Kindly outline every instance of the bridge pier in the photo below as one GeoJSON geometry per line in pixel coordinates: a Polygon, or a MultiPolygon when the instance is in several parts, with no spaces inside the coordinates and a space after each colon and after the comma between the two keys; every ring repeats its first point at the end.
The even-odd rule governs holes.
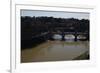
{"type": "Polygon", "coordinates": [[[90,33],[86,34],[86,40],[89,40],[89,34],[90,33]]]}
{"type": "Polygon", "coordinates": [[[51,32],[49,32],[47,36],[48,40],[55,40],[51,37],[53,37],[53,33],[51,32]]]}
{"type": "Polygon", "coordinates": [[[77,37],[76,35],[74,41],[77,41],[77,37]]]}
{"type": "Polygon", "coordinates": [[[62,35],[62,41],[66,40],[65,39],[65,35],[62,35]]]}
{"type": "Polygon", "coordinates": [[[62,41],[66,40],[65,39],[65,33],[63,31],[61,35],[62,37],[62,41]]]}
{"type": "Polygon", "coordinates": [[[77,35],[78,37],[77,33],[76,31],[74,35],[75,37],[74,41],[76,42],[77,40],[77,35]]]}

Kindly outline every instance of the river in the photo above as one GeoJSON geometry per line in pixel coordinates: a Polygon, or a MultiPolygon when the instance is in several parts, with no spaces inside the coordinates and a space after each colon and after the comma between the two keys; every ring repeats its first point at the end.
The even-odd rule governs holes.
{"type": "Polygon", "coordinates": [[[74,42],[73,39],[74,37],[73,36],[71,37],[70,35],[70,40],[67,39],[69,36],[66,36],[66,40],[67,41],[63,41],[59,40],[61,39],[61,36],[57,35],[54,36],[59,38],[54,38],[58,40],[52,41],[49,40],[43,43],[42,43],[35,47],[28,49],[30,48],[22,50],[21,53],[21,61],[22,63],[31,62],[36,62],[51,61],[59,61],[68,60],[72,60],[78,56],[79,56],[84,53],[87,52],[89,53],[89,41],[80,41],[74,42]]]}

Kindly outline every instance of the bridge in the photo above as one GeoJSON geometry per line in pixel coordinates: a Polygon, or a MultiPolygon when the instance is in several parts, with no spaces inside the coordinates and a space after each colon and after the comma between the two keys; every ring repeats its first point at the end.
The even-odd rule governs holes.
{"type": "Polygon", "coordinates": [[[63,42],[65,40],[65,36],[70,34],[73,35],[74,35],[75,39],[74,37],[74,41],[75,41],[79,40],[77,39],[78,35],[82,35],[86,37],[85,41],[86,40],[90,39],[89,38],[89,34],[88,33],[76,32],[43,32],[37,35],[34,35],[34,32],[32,35],[29,39],[22,40],[21,43],[22,44],[21,47],[22,48],[32,47],[34,43],[34,46],[47,40],[54,40],[53,37],[56,33],[57,34],[61,35],[62,38],[61,39],[63,42]]]}
{"type": "Polygon", "coordinates": [[[42,40],[49,40],[47,39],[52,40],[54,38],[51,38],[55,35],[53,34],[58,34],[62,36],[62,40],[64,41],[65,39],[65,35],[70,35],[68,34],[74,35],[75,39],[74,37],[74,41],[77,41],[77,37],[78,35],[82,35],[86,37],[87,40],[88,38],[88,33],[86,32],[82,33],[84,32],[45,32],[38,35],[34,36],[32,36],[32,39],[37,39],[38,38],[42,40]]]}

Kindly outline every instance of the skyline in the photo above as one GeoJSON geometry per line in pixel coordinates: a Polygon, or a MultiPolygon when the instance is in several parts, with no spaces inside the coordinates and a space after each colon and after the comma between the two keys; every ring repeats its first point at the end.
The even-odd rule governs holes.
{"type": "Polygon", "coordinates": [[[89,13],[83,12],[85,13],[81,12],[65,12],[61,11],[63,12],[59,11],[50,11],[36,10],[21,10],[21,16],[27,16],[34,17],[32,16],[39,17],[43,17],[44,16],[49,17],[62,18],[70,18],[83,19],[89,19],[89,13]]]}

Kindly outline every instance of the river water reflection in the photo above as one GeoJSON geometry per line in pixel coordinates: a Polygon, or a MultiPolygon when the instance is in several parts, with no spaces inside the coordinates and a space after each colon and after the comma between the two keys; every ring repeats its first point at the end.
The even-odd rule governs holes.
{"type": "Polygon", "coordinates": [[[21,61],[22,63],[27,62],[35,62],[50,61],[58,61],[67,60],[71,60],[78,56],[79,56],[84,53],[87,52],[89,53],[89,42],[87,41],[76,41],[78,42],[70,41],[62,41],[58,40],[52,41],[49,40],[41,44],[38,45],[38,46],[28,49],[30,48],[22,50],[21,53],[21,61]]]}

